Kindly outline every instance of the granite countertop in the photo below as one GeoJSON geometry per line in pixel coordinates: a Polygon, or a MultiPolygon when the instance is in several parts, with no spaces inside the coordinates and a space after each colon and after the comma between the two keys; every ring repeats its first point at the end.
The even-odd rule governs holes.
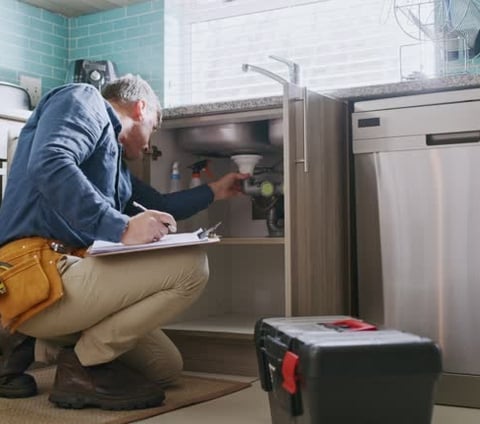
{"type": "MultiPolygon", "coordinates": [[[[480,75],[470,74],[462,74],[445,77],[407,81],[402,82],[341,89],[323,92],[323,94],[343,100],[353,101],[382,98],[442,91],[480,87],[480,75]]],[[[282,106],[282,96],[271,96],[258,98],[208,103],[168,108],[164,109],[164,120],[242,111],[268,109],[282,106]]]]}

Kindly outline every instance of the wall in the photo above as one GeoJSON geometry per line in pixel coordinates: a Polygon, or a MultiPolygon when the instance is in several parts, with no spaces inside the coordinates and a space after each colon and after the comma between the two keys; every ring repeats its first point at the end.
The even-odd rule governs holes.
{"type": "Polygon", "coordinates": [[[164,0],[152,0],[130,6],[73,18],[68,18],[12,0],[0,0],[0,80],[19,85],[20,75],[32,76],[41,78],[43,93],[65,82],[71,61],[79,58],[97,60],[111,60],[117,63],[119,74],[130,72],[139,74],[150,82],[161,100],[163,99],[163,61],[164,53],[163,30],[164,26],[163,11],[164,0]]]}
{"type": "Polygon", "coordinates": [[[18,84],[20,75],[38,77],[42,78],[42,92],[64,83],[68,51],[67,47],[68,25],[68,19],[62,16],[12,0],[0,0],[0,52],[0,80],[11,83],[18,84]]]}
{"type": "Polygon", "coordinates": [[[73,18],[69,20],[68,52],[70,60],[85,58],[96,60],[111,60],[117,63],[119,74],[132,73],[139,74],[151,84],[160,99],[163,99],[163,81],[164,49],[163,34],[164,28],[163,9],[163,0],[153,0],[113,10],[73,18]]]}

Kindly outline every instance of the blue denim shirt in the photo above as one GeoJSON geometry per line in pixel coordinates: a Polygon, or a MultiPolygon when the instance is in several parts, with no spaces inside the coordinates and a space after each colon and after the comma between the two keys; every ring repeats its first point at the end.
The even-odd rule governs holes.
{"type": "Polygon", "coordinates": [[[129,217],[141,212],[131,204],[134,200],[150,209],[156,209],[170,213],[177,219],[185,219],[210,205],[214,199],[214,195],[208,184],[179,192],[163,194],[131,175],[126,166],[121,160],[122,147],[116,140],[122,126],[115,111],[93,86],[85,84],[70,84],[55,89],[46,95],[37,106],[21,133],[9,175],[5,196],[0,209],[0,246],[12,240],[32,236],[39,236],[59,240],[68,245],[76,247],[86,247],[96,239],[119,241],[125,228],[129,217]]]}
{"type": "Polygon", "coordinates": [[[68,84],[55,89],[42,98],[21,132],[14,159],[11,165],[5,196],[0,209],[0,245],[15,239],[31,236],[38,236],[60,240],[68,245],[79,247],[88,246],[96,239],[119,241],[128,221],[128,216],[122,213],[132,194],[131,175],[121,161],[122,149],[117,139],[122,125],[115,111],[93,86],[85,84],[68,84]]]}

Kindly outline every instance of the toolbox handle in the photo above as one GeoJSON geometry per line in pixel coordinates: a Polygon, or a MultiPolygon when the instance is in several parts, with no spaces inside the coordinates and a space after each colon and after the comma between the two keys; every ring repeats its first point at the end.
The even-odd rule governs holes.
{"type": "Polygon", "coordinates": [[[345,319],[332,322],[328,325],[339,331],[373,331],[378,330],[376,326],[365,322],[361,320],[352,318],[350,319],[345,319]]]}
{"type": "Polygon", "coordinates": [[[297,382],[298,378],[297,373],[297,369],[299,362],[299,356],[290,351],[287,351],[284,356],[282,363],[282,375],[283,379],[282,386],[287,392],[293,395],[297,392],[297,382]]]}

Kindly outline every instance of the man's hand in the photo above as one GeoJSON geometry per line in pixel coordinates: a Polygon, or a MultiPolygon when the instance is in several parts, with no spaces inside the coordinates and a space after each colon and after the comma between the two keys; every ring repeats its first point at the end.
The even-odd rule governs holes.
{"type": "Polygon", "coordinates": [[[214,200],[218,200],[225,199],[230,197],[235,196],[242,192],[242,181],[250,177],[250,174],[236,173],[232,172],[225,175],[217,181],[212,182],[208,184],[212,190],[214,194],[214,200]]]}
{"type": "Polygon", "coordinates": [[[176,230],[176,222],[172,215],[167,213],[154,210],[148,210],[130,218],[128,226],[121,239],[121,242],[125,244],[140,244],[154,242],[159,240],[169,233],[169,227],[174,233],[176,230]]]}

